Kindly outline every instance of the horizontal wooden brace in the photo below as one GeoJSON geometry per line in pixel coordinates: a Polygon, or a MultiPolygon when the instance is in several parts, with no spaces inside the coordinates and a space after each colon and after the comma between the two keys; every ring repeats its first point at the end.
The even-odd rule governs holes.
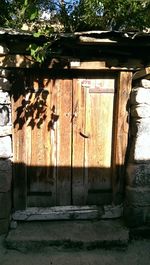
{"type": "Polygon", "coordinates": [[[93,89],[89,89],[89,93],[114,93],[114,89],[102,89],[97,88],[93,89]]]}

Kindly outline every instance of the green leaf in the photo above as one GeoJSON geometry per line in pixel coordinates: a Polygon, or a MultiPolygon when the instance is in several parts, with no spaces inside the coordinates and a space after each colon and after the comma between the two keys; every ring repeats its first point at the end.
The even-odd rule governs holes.
{"type": "Polygon", "coordinates": [[[37,38],[41,35],[41,32],[39,30],[38,32],[36,32],[32,35],[37,38]]]}
{"type": "MultiPolygon", "coordinates": [[[[32,12],[29,19],[32,20],[36,19],[36,18],[38,15],[38,10],[36,10],[38,9],[34,10],[33,14],[32,12]]],[[[32,11],[32,10],[31,9],[31,11],[32,11]]]]}

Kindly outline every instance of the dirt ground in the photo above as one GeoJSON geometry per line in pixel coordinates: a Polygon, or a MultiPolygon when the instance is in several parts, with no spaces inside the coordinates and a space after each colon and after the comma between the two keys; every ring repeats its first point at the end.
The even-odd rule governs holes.
{"type": "Polygon", "coordinates": [[[124,250],[106,250],[100,249],[89,251],[74,251],[76,250],[65,251],[47,248],[40,252],[35,252],[29,251],[31,252],[25,253],[19,252],[15,250],[10,250],[6,249],[3,245],[3,241],[4,237],[0,235],[0,265],[59,265],[121,265],[150,265],[150,240],[142,240],[134,241],[130,242],[128,248],[124,250]]]}

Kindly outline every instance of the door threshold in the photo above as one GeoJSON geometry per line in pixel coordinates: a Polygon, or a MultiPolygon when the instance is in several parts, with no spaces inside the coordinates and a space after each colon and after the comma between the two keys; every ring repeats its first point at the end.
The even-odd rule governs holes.
{"type": "Polygon", "coordinates": [[[122,217],[123,209],[122,203],[121,205],[117,205],[113,206],[114,205],[100,206],[93,205],[91,206],[59,206],[42,208],[40,207],[30,207],[24,210],[19,210],[15,211],[12,215],[12,220],[17,221],[48,221],[53,220],[51,221],[58,220],[87,220],[98,219],[96,220],[105,219],[110,219],[122,217]]]}

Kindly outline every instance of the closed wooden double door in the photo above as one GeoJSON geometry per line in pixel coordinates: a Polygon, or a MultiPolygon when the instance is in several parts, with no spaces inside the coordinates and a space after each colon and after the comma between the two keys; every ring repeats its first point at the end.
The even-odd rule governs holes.
{"type": "Polygon", "coordinates": [[[45,207],[57,205],[80,205],[101,204],[108,203],[112,189],[113,161],[115,140],[114,139],[114,125],[116,82],[115,78],[101,78],[69,79],[51,79],[33,80],[32,89],[27,89],[13,102],[14,144],[14,151],[15,155],[14,162],[14,173],[16,180],[16,191],[26,206],[36,206],[45,207]]]}

